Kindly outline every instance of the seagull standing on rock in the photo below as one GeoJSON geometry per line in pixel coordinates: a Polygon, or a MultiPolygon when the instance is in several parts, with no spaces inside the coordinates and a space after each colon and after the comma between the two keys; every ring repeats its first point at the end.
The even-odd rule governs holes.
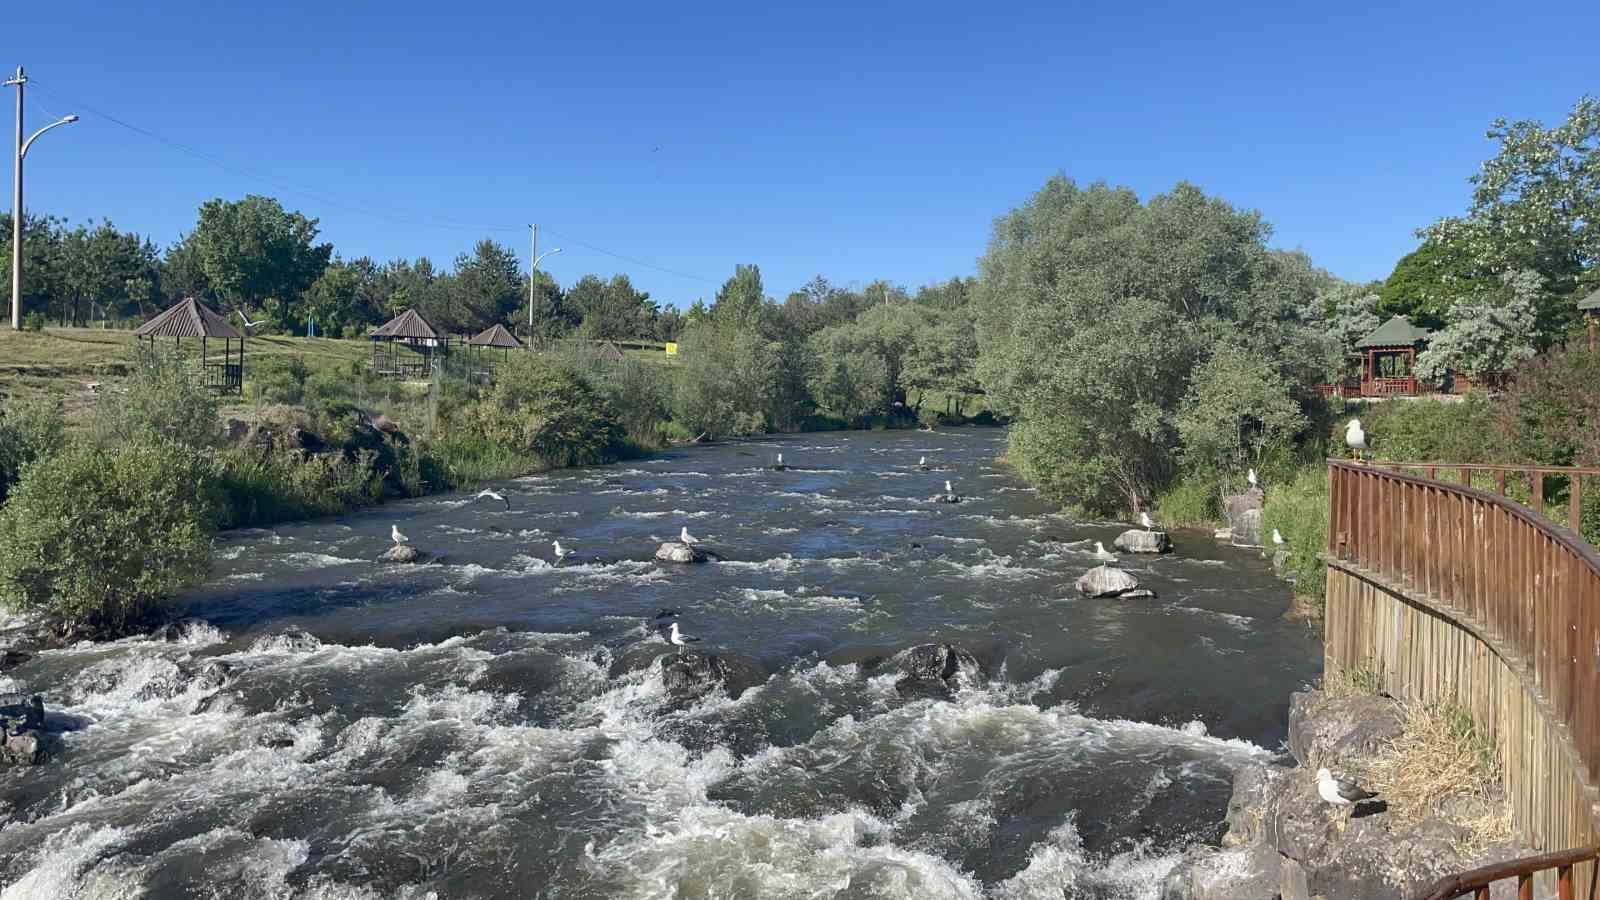
{"type": "Polygon", "coordinates": [[[1141,526],[1147,530],[1152,530],[1155,526],[1155,524],[1147,512],[1141,511],[1140,518],[1141,526]]]}
{"type": "Polygon", "coordinates": [[[1353,808],[1356,804],[1376,798],[1378,794],[1364,790],[1353,780],[1334,778],[1328,769],[1322,768],[1317,771],[1319,796],[1327,803],[1337,806],[1348,806],[1353,808]]]}
{"type": "Polygon", "coordinates": [[[1256,471],[1251,467],[1247,473],[1247,480],[1252,489],[1259,487],[1259,480],[1256,471]]]}
{"type": "Polygon", "coordinates": [[[1115,562],[1117,559],[1116,555],[1107,550],[1100,541],[1096,541],[1095,546],[1095,557],[1101,561],[1110,562],[1115,562]]]}
{"type": "Polygon", "coordinates": [[[693,545],[699,543],[698,539],[694,537],[688,532],[686,527],[681,527],[679,539],[682,544],[687,545],[693,545]]]}
{"type": "Polygon", "coordinates": [[[397,525],[391,525],[391,538],[396,545],[402,545],[408,543],[408,538],[399,531],[397,525]]]}
{"type": "Polygon", "coordinates": [[[555,557],[558,563],[576,556],[576,551],[569,548],[563,548],[558,539],[553,542],[553,549],[555,557]]]}
{"type": "Polygon", "coordinates": [[[1280,529],[1274,528],[1272,534],[1272,542],[1276,545],[1282,545],[1286,543],[1286,541],[1279,530],[1280,529]]]}
{"type": "Polygon", "coordinates": [[[508,512],[511,507],[509,500],[502,494],[489,489],[484,489],[474,496],[475,500],[491,499],[503,503],[508,512]]]}
{"type": "Polygon", "coordinates": [[[701,641],[699,637],[688,636],[680,633],[678,622],[674,621],[671,624],[669,640],[671,644],[678,647],[680,655],[686,643],[701,641]]]}

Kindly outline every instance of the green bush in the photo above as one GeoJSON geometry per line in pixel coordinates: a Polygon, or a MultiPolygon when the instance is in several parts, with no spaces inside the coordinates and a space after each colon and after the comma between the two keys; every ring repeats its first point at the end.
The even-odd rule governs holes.
{"type": "Polygon", "coordinates": [[[20,478],[24,467],[34,461],[56,452],[63,446],[65,438],[65,423],[61,413],[54,403],[35,401],[14,403],[0,413],[0,503],[4,502],[9,490],[20,478]]]}
{"type": "Polygon", "coordinates": [[[117,632],[185,588],[201,583],[207,575],[219,500],[211,486],[209,456],[172,442],[128,443],[112,449],[91,444],[73,445],[30,466],[0,513],[0,602],[14,609],[49,611],[104,632],[117,632]]]}
{"type": "MultiPolygon", "coordinates": [[[[1506,462],[1508,458],[1503,442],[1495,440],[1495,411],[1490,401],[1474,393],[1459,401],[1423,400],[1377,404],[1363,411],[1350,411],[1350,417],[1360,418],[1372,444],[1374,458],[1410,462],[1437,461],[1464,463],[1506,462]]],[[[1348,417],[1335,423],[1338,435],[1336,447],[1343,449],[1343,433],[1348,417]]]]}
{"type": "MultiPolygon", "coordinates": [[[[1287,572],[1294,576],[1297,592],[1311,598],[1320,612],[1325,598],[1326,571],[1320,556],[1327,547],[1328,511],[1327,470],[1322,464],[1303,469],[1292,481],[1271,484],[1267,490],[1263,513],[1263,531],[1268,536],[1277,528],[1286,540],[1289,554],[1287,572]]],[[[1274,549],[1268,537],[1268,550],[1274,549]]]]}
{"type": "Polygon", "coordinates": [[[131,375],[122,386],[124,390],[101,393],[94,410],[94,433],[101,443],[108,446],[139,442],[156,443],[167,441],[198,449],[215,445],[219,438],[217,419],[218,403],[216,395],[202,384],[195,372],[193,361],[176,354],[141,352],[131,375]]]}
{"type": "Polygon", "coordinates": [[[422,444],[416,455],[416,481],[423,489],[448,490],[465,488],[485,481],[502,480],[527,474],[549,468],[548,464],[536,454],[499,443],[471,430],[456,429],[422,444]]]}
{"type": "Polygon", "coordinates": [[[624,433],[601,394],[582,376],[561,364],[551,365],[548,360],[515,358],[501,367],[496,381],[482,400],[464,410],[463,423],[475,433],[518,454],[532,454],[556,466],[599,463],[614,454],[622,442],[624,433]]]}
{"type": "Polygon", "coordinates": [[[1157,498],[1157,515],[1162,522],[1171,526],[1203,528],[1212,527],[1222,520],[1221,493],[1217,484],[1210,479],[1194,475],[1190,475],[1175,483],[1157,498]]]}
{"type": "Polygon", "coordinates": [[[375,467],[372,451],[361,451],[349,457],[339,452],[306,456],[291,450],[262,451],[254,448],[229,448],[217,453],[211,473],[222,501],[216,523],[221,528],[261,526],[284,521],[340,514],[381,500],[385,473],[375,467]]]}
{"type": "Polygon", "coordinates": [[[248,395],[255,400],[273,403],[297,404],[302,401],[310,372],[301,357],[297,355],[288,357],[268,357],[252,360],[247,370],[249,377],[246,383],[248,395]]]}

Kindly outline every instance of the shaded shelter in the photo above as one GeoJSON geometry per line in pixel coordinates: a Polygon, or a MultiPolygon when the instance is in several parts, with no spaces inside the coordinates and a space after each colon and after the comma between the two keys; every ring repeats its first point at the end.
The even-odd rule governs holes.
{"type": "Polygon", "coordinates": [[[504,362],[512,351],[523,347],[522,343],[501,324],[496,323],[468,340],[467,343],[478,358],[476,362],[484,368],[473,372],[474,375],[486,376],[490,374],[488,366],[495,361],[492,355],[498,349],[500,362],[504,362]]]}
{"type": "Polygon", "coordinates": [[[430,378],[436,360],[447,355],[449,348],[449,336],[438,329],[416,310],[407,309],[369,335],[373,348],[372,369],[375,374],[393,377],[430,378]]]}
{"type": "Polygon", "coordinates": [[[1361,396],[1412,396],[1419,393],[1419,383],[1414,374],[1415,359],[1421,348],[1425,346],[1431,334],[1428,330],[1414,325],[1404,315],[1395,315],[1357,343],[1356,348],[1361,358],[1361,396]]]}
{"type": "Polygon", "coordinates": [[[624,360],[624,355],[622,351],[615,342],[608,340],[601,340],[595,348],[596,355],[601,359],[610,362],[618,362],[624,360]]]}
{"type": "Polygon", "coordinates": [[[242,394],[242,381],[245,338],[240,332],[210,308],[189,297],[180,301],[146,322],[134,331],[136,342],[154,352],[158,338],[173,338],[175,351],[183,352],[183,338],[199,338],[199,373],[205,386],[220,393],[242,394]],[[213,355],[217,340],[222,341],[222,352],[220,358],[213,355]]]}

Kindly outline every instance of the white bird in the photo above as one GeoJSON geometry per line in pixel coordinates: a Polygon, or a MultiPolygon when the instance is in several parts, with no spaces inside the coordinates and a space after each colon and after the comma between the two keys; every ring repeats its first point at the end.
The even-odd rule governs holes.
{"type": "Polygon", "coordinates": [[[675,620],[671,625],[669,640],[671,644],[678,646],[680,654],[686,643],[697,642],[701,640],[699,637],[694,637],[681,634],[678,623],[675,620]]]}
{"type": "Polygon", "coordinates": [[[776,455],[776,464],[780,466],[784,464],[783,461],[783,456],[781,452],[776,455]]]}
{"type": "Polygon", "coordinates": [[[408,543],[408,538],[401,533],[396,525],[391,525],[391,537],[394,543],[398,545],[408,543]]]}
{"type": "Polygon", "coordinates": [[[511,507],[508,499],[502,494],[486,488],[475,495],[475,500],[490,499],[504,503],[505,509],[509,511],[511,507]]]}
{"type": "Polygon", "coordinates": [[[1154,523],[1148,513],[1141,511],[1140,516],[1140,521],[1143,528],[1149,530],[1154,528],[1154,523]]]}
{"type": "Polygon", "coordinates": [[[925,468],[927,466],[926,457],[920,455],[918,465],[925,468]]]}
{"type": "Polygon", "coordinates": [[[699,543],[698,539],[694,537],[688,532],[686,527],[682,527],[680,531],[680,542],[686,545],[690,545],[699,543]]]}
{"type": "Polygon", "coordinates": [[[947,494],[953,494],[954,492],[952,484],[948,479],[944,483],[944,487],[947,494]]]}
{"type": "Polygon", "coordinates": [[[264,320],[253,321],[252,323],[241,309],[235,309],[236,313],[243,323],[247,332],[254,328],[264,324],[264,320]]]}
{"type": "Polygon", "coordinates": [[[1100,560],[1105,561],[1114,561],[1117,559],[1116,555],[1107,550],[1100,541],[1096,541],[1095,546],[1095,557],[1100,560]]]}
{"type": "Polygon", "coordinates": [[[569,548],[563,548],[559,540],[553,541],[553,548],[556,559],[559,562],[576,556],[576,551],[569,548]]]}
{"type": "Polygon", "coordinates": [[[1256,471],[1252,468],[1250,468],[1247,473],[1247,480],[1252,488],[1258,487],[1259,482],[1256,471]]]}
{"type": "Polygon", "coordinates": [[[1275,545],[1282,545],[1287,543],[1278,528],[1274,528],[1272,534],[1272,540],[1275,545]]]}
{"type": "Polygon", "coordinates": [[[1327,803],[1337,806],[1350,806],[1376,798],[1377,794],[1367,791],[1351,780],[1334,778],[1328,769],[1322,768],[1317,771],[1319,796],[1327,803]]]}
{"type": "Polygon", "coordinates": [[[1362,427],[1359,418],[1352,418],[1346,425],[1345,442],[1350,449],[1359,453],[1370,449],[1368,438],[1362,427]]]}

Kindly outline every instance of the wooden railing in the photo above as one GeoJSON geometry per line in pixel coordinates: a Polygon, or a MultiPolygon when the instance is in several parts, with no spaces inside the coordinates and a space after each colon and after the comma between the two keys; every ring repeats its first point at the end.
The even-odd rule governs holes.
{"type": "Polygon", "coordinates": [[[1363,380],[1360,384],[1360,391],[1362,396],[1415,396],[1422,392],[1421,386],[1417,378],[1410,376],[1400,377],[1379,377],[1363,380]]]}
{"type": "Polygon", "coordinates": [[[1590,785],[1600,779],[1600,554],[1574,532],[1509,499],[1473,488],[1350,461],[1330,461],[1329,556],[1460,615],[1527,667],[1543,703],[1567,730],[1590,785]]]}
{"type": "MultiPolygon", "coordinates": [[[[1513,878],[1517,878],[1518,900],[1534,900],[1534,875],[1555,869],[1558,900],[1575,900],[1573,870],[1576,864],[1600,859],[1600,848],[1587,847],[1494,864],[1442,879],[1416,900],[1452,900],[1472,894],[1476,900],[1489,900],[1493,883],[1513,878]]],[[[1591,899],[1594,892],[1591,881],[1591,899]]]]}
{"type": "Polygon", "coordinates": [[[1546,514],[1546,497],[1552,487],[1558,492],[1564,486],[1567,493],[1567,526],[1576,533],[1583,534],[1582,523],[1584,480],[1600,481],[1600,468],[1547,466],[1375,461],[1369,464],[1397,471],[1409,471],[1432,479],[1453,480],[1469,488],[1478,484],[1502,497],[1507,496],[1508,486],[1527,487],[1527,505],[1541,515],[1546,514]]]}

